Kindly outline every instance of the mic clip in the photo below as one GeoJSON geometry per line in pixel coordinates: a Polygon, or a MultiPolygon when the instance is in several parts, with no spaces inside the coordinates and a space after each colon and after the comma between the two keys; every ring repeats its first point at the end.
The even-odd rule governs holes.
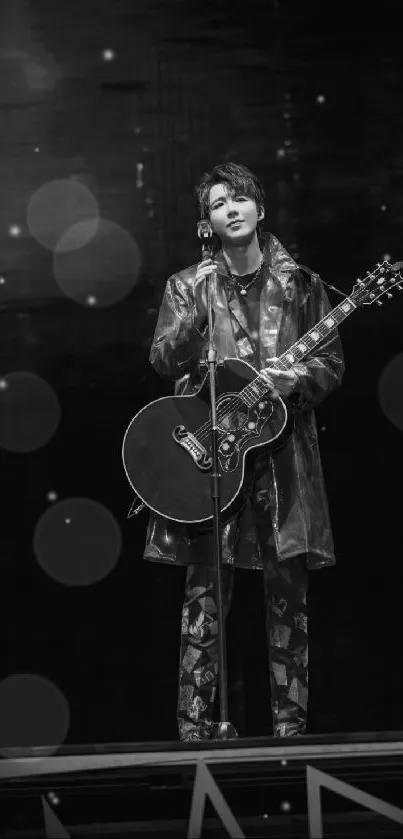
{"type": "Polygon", "coordinates": [[[200,219],[197,224],[197,231],[199,239],[201,239],[202,243],[202,258],[205,259],[211,257],[212,250],[213,244],[213,232],[210,221],[207,219],[200,219]]]}

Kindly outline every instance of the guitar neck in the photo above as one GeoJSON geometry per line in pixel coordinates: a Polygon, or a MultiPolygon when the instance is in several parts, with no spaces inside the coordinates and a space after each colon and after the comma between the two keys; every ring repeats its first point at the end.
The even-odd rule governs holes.
{"type": "MultiPolygon", "coordinates": [[[[289,370],[295,363],[300,361],[317,346],[344,320],[358,307],[351,297],[347,297],[332,310],[300,339],[296,342],[271,365],[276,370],[289,370]]],[[[248,405],[252,405],[270,389],[264,379],[259,375],[238,394],[248,405]]]]}
{"type": "Polygon", "coordinates": [[[292,367],[296,362],[300,361],[317,346],[343,321],[354,311],[357,307],[351,298],[347,297],[299,340],[292,345],[283,355],[278,358],[274,365],[275,369],[286,370],[292,367]]]}

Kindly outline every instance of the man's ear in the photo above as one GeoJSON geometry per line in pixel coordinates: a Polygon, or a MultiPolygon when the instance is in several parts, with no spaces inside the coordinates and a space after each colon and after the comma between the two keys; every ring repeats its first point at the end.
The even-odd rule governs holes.
{"type": "Polygon", "coordinates": [[[258,221],[262,221],[264,219],[265,215],[264,209],[260,209],[258,213],[258,221]]]}

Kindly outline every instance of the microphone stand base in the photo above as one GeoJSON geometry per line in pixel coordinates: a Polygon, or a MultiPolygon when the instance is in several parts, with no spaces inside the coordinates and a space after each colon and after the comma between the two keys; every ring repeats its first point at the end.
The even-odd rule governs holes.
{"type": "Polygon", "coordinates": [[[238,735],[233,725],[229,722],[220,722],[214,724],[213,731],[211,739],[216,740],[220,740],[237,739],[238,735]]]}

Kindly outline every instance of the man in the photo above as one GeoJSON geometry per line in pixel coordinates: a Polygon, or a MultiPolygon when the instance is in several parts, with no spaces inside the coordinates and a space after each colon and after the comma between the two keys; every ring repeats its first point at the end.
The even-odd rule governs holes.
{"type": "MultiPolygon", "coordinates": [[[[150,362],[159,373],[176,381],[175,394],[189,394],[199,389],[206,373],[199,363],[205,356],[207,323],[205,277],[214,268],[216,272],[213,290],[214,338],[218,358],[240,357],[264,373],[275,400],[277,394],[284,398],[294,417],[294,429],[285,447],[274,453],[262,449],[247,471],[243,488],[244,504],[242,510],[223,526],[223,590],[225,615],[230,607],[235,566],[263,570],[270,672],[273,731],[275,737],[306,733],[308,693],[308,646],[306,597],[309,570],[335,564],[335,558],[313,408],[341,383],[345,365],[337,330],[303,361],[284,373],[273,368],[273,361],[328,313],[331,307],[319,276],[296,263],[274,235],[259,231],[265,212],[265,196],[258,179],[246,166],[226,162],[205,175],[196,190],[201,216],[210,219],[216,242],[212,258],[172,275],[167,283],[150,354],[150,362]]],[[[188,565],[182,616],[178,708],[179,737],[182,741],[207,739],[214,734],[213,708],[218,676],[218,643],[214,581],[213,537],[211,532],[190,533],[186,526],[173,522],[151,513],[144,556],[150,560],[188,565]]]]}

